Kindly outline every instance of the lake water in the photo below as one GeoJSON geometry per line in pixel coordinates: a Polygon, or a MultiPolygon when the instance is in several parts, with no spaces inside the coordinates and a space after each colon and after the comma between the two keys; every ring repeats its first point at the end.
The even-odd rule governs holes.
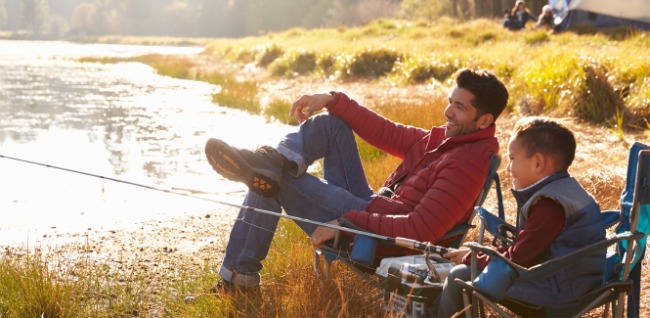
{"type": "MultiPolygon", "coordinates": [[[[98,64],[77,62],[78,58],[86,56],[106,56],[125,57],[152,53],[167,54],[199,54],[202,48],[78,44],[61,42],[0,41],[0,154],[164,189],[187,189],[203,191],[233,203],[240,203],[244,186],[221,179],[208,165],[203,152],[205,141],[210,137],[222,138],[239,146],[250,148],[267,143],[273,143],[292,127],[276,124],[267,124],[263,118],[211,104],[211,95],[217,88],[209,84],[159,76],[148,66],[138,63],[98,64]]],[[[82,231],[100,228],[110,229],[135,227],[140,221],[175,217],[185,214],[202,214],[219,208],[216,204],[144,189],[107,180],[0,158],[0,243],[21,242],[39,237],[49,231],[82,231]]]]}

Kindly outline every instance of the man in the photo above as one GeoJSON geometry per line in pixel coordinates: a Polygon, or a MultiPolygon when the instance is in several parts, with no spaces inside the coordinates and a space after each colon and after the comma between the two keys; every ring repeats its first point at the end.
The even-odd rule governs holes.
{"type": "MultiPolygon", "coordinates": [[[[292,106],[291,113],[302,123],[297,132],[286,135],[275,148],[265,146],[254,152],[235,148],[215,139],[208,140],[205,151],[212,168],[228,179],[245,183],[250,188],[243,205],[281,213],[283,208],[287,214],[336,225],[341,217],[368,231],[386,236],[407,238],[444,245],[439,239],[455,225],[466,222],[488,173],[491,156],[499,151],[495,135],[495,121],[507,104],[508,91],[491,71],[464,69],[456,72],[456,85],[450,92],[448,105],[445,110],[446,125],[427,130],[393,122],[360,105],[342,93],[307,95],[300,97],[292,106]],[[369,186],[364,173],[353,132],[372,145],[403,160],[385,182],[379,194],[375,194],[369,186]],[[324,180],[306,173],[307,167],[320,158],[324,159],[324,180]],[[329,114],[311,115],[324,108],[329,114]]],[[[233,227],[220,273],[221,279],[214,292],[231,291],[259,291],[261,262],[267,255],[279,218],[242,209],[233,227]]],[[[335,236],[335,229],[297,222],[317,247],[335,236]]]]}

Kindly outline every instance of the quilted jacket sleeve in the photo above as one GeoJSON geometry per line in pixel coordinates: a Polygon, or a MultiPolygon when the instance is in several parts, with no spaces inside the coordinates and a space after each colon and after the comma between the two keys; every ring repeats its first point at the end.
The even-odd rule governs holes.
{"type": "Polygon", "coordinates": [[[444,234],[454,226],[467,220],[487,175],[489,158],[489,154],[482,155],[465,150],[448,153],[433,163],[407,178],[396,194],[391,197],[377,197],[372,200],[366,211],[351,210],[343,216],[355,224],[374,233],[394,237],[404,237],[426,242],[437,243],[444,234]]]}
{"type": "Polygon", "coordinates": [[[360,138],[379,149],[399,158],[403,158],[413,144],[417,142],[429,132],[417,127],[409,126],[391,121],[360,105],[343,93],[339,93],[333,92],[334,99],[328,107],[329,113],[343,119],[360,138]]]}

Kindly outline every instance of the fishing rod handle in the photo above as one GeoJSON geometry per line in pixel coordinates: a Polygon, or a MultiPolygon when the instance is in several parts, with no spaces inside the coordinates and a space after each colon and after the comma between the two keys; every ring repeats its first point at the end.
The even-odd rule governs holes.
{"type": "Polygon", "coordinates": [[[412,239],[397,237],[394,242],[398,246],[410,249],[423,251],[443,255],[447,253],[448,249],[444,247],[439,246],[421,242],[412,239]]]}

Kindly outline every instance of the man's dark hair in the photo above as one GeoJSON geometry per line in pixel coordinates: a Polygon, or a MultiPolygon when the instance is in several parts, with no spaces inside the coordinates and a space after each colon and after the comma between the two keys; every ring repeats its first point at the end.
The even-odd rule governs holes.
{"type": "Polygon", "coordinates": [[[477,70],[465,68],[456,72],[456,83],[458,87],[465,89],[471,92],[475,97],[472,103],[477,110],[477,117],[487,113],[492,114],[495,121],[507,105],[509,95],[505,86],[492,72],[485,70],[477,70]]]}
{"type": "Polygon", "coordinates": [[[575,157],[576,143],[573,133],[563,125],[556,121],[543,117],[528,117],[519,120],[515,126],[512,136],[512,140],[517,139],[522,147],[524,148],[528,157],[532,156],[536,153],[540,153],[553,158],[556,162],[556,170],[560,171],[568,169],[575,157]]]}

